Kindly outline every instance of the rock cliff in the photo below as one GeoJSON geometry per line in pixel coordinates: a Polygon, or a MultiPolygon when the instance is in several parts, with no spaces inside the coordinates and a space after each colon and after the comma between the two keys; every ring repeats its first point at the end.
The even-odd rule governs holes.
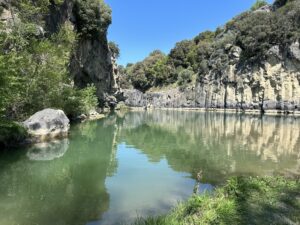
{"type": "Polygon", "coordinates": [[[243,110],[254,109],[262,111],[269,110],[277,110],[289,112],[299,112],[300,108],[300,33],[299,29],[300,19],[300,0],[290,1],[276,0],[273,5],[266,5],[260,8],[249,10],[235,17],[227,23],[213,31],[202,32],[192,40],[184,40],[177,43],[167,56],[162,56],[164,60],[157,59],[153,64],[153,53],[144,60],[135,64],[127,69],[131,83],[137,89],[143,91],[129,90],[124,90],[125,102],[128,106],[148,107],[193,108],[218,108],[239,109],[243,110]]]}
{"type": "Polygon", "coordinates": [[[289,112],[300,112],[300,53],[299,42],[294,42],[288,48],[281,50],[279,46],[273,46],[269,50],[265,61],[255,65],[239,65],[238,63],[242,50],[236,46],[227,46],[230,62],[227,67],[220,74],[210,70],[207,74],[197,81],[195,85],[182,89],[177,88],[165,91],[143,93],[136,90],[125,90],[124,95],[126,99],[125,103],[129,106],[138,107],[177,108],[217,108],[240,109],[245,110],[249,109],[266,110],[277,110],[289,112]]]}
{"type": "MultiPolygon", "coordinates": [[[[101,23],[97,29],[102,31],[94,35],[80,35],[75,46],[70,62],[70,72],[76,86],[83,88],[90,84],[94,84],[97,89],[97,95],[102,106],[108,97],[114,93],[115,81],[113,74],[113,65],[110,52],[108,47],[107,34],[107,30],[110,23],[101,23]]],[[[58,5],[53,1],[51,1],[51,5],[49,6],[50,12],[46,19],[47,30],[52,33],[57,32],[62,24],[68,22],[72,23],[76,32],[80,34],[82,23],[79,11],[85,11],[76,6],[76,0],[65,0],[62,4],[58,5]]],[[[100,14],[100,15],[104,14],[103,10],[104,4],[98,4],[96,15],[100,14]]],[[[90,24],[86,24],[83,26],[87,26],[90,24]]],[[[83,21],[87,23],[90,21],[83,21]]],[[[94,17],[89,19],[95,19],[94,17]]]]}

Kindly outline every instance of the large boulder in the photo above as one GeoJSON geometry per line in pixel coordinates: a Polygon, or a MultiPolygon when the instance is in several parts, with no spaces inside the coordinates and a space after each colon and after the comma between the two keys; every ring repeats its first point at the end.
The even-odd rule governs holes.
{"type": "Polygon", "coordinates": [[[44,141],[59,137],[64,137],[68,135],[68,133],[70,126],[70,121],[62,110],[49,109],[45,109],[36,113],[23,123],[24,127],[28,130],[28,132],[32,137],[38,141],[44,141]]]}

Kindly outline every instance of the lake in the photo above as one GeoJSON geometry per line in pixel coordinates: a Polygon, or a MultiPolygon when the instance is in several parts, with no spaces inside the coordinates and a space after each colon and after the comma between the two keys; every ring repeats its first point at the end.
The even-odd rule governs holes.
{"type": "Polygon", "coordinates": [[[102,120],[73,125],[68,139],[54,141],[46,144],[39,144],[25,149],[5,150],[0,153],[0,225],[96,225],[129,224],[136,218],[166,213],[179,202],[187,200],[193,193],[198,172],[202,173],[199,194],[212,191],[216,187],[223,184],[230,176],[245,175],[258,176],[284,174],[300,174],[300,120],[292,117],[266,116],[256,116],[207,112],[159,110],[155,111],[119,113],[110,115],[102,120]]]}

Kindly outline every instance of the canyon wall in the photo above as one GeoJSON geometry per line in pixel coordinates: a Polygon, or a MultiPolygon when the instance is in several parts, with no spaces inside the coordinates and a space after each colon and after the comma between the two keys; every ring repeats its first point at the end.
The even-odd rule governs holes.
{"type": "Polygon", "coordinates": [[[269,50],[265,61],[258,64],[250,65],[239,65],[239,61],[242,50],[236,46],[228,46],[228,54],[230,62],[226,69],[220,73],[216,73],[212,71],[203,76],[192,86],[185,88],[178,88],[154,92],[149,92],[143,93],[137,90],[124,90],[125,103],[129,106],[134,107],[174,108],[218,108],[239,109],[276,110],[298,112],[300,111],[300,53],[299,42],[295,42],[286,49],[280,50],[279,46],[274,46],[269,50]]]}
{"type": "MultiPolygon", "coordinates": [[[[102,106],[113,93],[114,93],[116,84],[113,73],[113,61],[112,56],[109,50],[107,36],[107,30],[110,23],[101,23],[100,27],[101,31],[98,35],[78,35],[78,39],[74,46],[73,53],[70,60],[70,73],[76,86],[80,88],[83,88],[90,84],[94,84],[97,89],[97,95],[102,106]]],[[[81,22],[79,18],[74,0],[66,0],[60,5],[58,5],[52,1],[49,7],[49,15],[46,16],[46,27],[49,32],[52,33],[59,31],[61,25],[67,22],[71,22],[73,24],[75,32],[80,33],[79,28],[81,22]]],[[[99,5],[100,14],[106,13],[108,12],[103,12],[104,3],[99,5]]],[[[89,27],[89,24],[85,25],[89,27]]]]}

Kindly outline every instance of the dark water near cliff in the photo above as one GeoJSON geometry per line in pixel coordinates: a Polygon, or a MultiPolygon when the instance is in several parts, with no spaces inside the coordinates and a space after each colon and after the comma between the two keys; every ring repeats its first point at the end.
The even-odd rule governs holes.
{"type": "Polygon", "coordinates": [[[156,111],[152,112],[135,112],[110,116],[103,120],[73,126],[69,139],[38,145],[29,149],[0,153],[0,225],[108,225],[133,220],[138,216],[156,215],[166,212],[179,201],[187,199],[193,192],[196,174],[201,170],[203,174],[199,191],[211,190],[215,186],[222,184],[228,177],[236,175],[266,175],[294,173],[300,173],[300,120],[289,117],[271,117],[241,116],[232,114],[167,111],[156,111]]]}

